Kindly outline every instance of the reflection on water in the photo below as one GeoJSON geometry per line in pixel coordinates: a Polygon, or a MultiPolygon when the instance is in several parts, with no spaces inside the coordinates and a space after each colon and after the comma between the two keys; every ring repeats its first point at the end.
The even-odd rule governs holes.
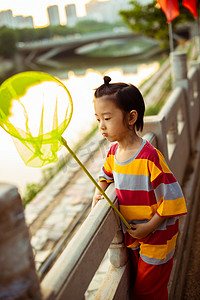
{"type": "MultiPolygon", "coordinates": [[[[74,64],[71,60],[65,64],[65,70],[58,70],[60,71],[51,70],[50,74],[57,76],[67,87],[72,97],[74,107],[72,119],[66,131],[64,132],[63,137],[68,141],[69,145],[73,147],[79,137],[88,132],[95,121],[92,102],[94,91],[94,89],[103,83],[103,76],[107,75],[111,77],[113,82],[121,81],[134,84],[134,85],[138,86],[145,80],[151,76],[154,72],[158,70],[159,66],[157,59],[149,61],[145,63],[131,61],[130,56],[124,65],[116,64],[116,68],[114,63],[106,65],[106,61],[101,66],[97,61],[95,68],[90,59],[90,66],[85,67],[85,63],[83,59],[80,65],[77,60],[74,64]]],[[[10,136],[0,128],[1,147],[0,152],[0,166],[1,170],[0,177],[0,182],[9,182],[17,185],[21,192],[23,193],[24,188],[27,183],[38,182],[41,178],[41,169],[27,167],[19,156],[10,136]]],[[[60,153],[60,156],[68,150],[62,149],[60,153]]]]}

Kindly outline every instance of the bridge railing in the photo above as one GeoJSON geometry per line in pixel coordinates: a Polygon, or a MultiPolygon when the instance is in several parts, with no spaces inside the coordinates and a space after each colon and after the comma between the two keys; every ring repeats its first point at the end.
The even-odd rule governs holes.
{"type": "Polygon", "coordinates": [[[187,112],[187,108],[186,103],[184,90],[177,87],[172,93],[168,99],[166,103],[158,115],[153,117],[146,117],[145,120],[144,132],[151,132],[155,133],[158,140],[158,148],[163,154],[173,172],[180,183],[181,184],[183,180],[185,170],[189,156],[190,152],[190,148],[187,112]],[[180,159],[182,163],[180,165],[180,159]]]}
{"type": "MultiPolygon", "coordinates": [[[[120,230],[119,221],[117,216],[104,200],[99,202],[95,208],[91,212],[79,231],[69,244],[53,267],[44,279],[41,284],[44,297],[45,300],[54,299],[84,299],[84,294],[92,278],[111,243],[110,250],[110,256],[111,266],[105,279],[94,299],[130,299],[130,266],[127,249],[124,248],[122,234],[120,230]]],[[[200,99],[199,88],[199,67],[195,66],[189,73],[188,78],[174,78],[174,89],[159,114],[159,115],[145,118],[145,122],[144,133],[146,133],[145,138],[158,147],[164,155],[179,182],[183,184],[184,176],[190,156],[195,149],[195,140],[199,122],[199,103],[200,99]]],[[[194,202],[193,192],[191,197],[186,193],[189,214],[181,219],[180,231],[169,288],[170,299],[173,299],[178,273],[183,255],[184,244],[187,233],[187,228],[191,218],[191,212],[194,202]]],[[[108,189],[108,194],[113,202],[117,203],[113,186],[108,189]]],[[[197,176],[193,176],[191,186],[194,191],[197,182],[197,176]]]]}
{"type": "Polygon", "coordinates": [[[190,134],[192,146],[194,147],[197,131],[199,123],[200,113],[200,103],[199,99],[200,91],[200,76],[198,68],[195,67],[195,65],[189,70],[188,79],[188,83],[189,87],[188,92],[189,90],[188,97],[189,115],[189,119],[192,120],[190,126],[190,134]]]}

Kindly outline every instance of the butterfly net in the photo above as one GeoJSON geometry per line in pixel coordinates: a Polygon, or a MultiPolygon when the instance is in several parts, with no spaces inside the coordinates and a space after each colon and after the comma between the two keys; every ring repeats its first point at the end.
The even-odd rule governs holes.
{"type": "Polygon", "coordinates": [[[57,152],[61,149],[62,145],[61,140],[61,136],[67,127],[72,117],[73,107],[71,96],[64,84],[54,77],[48,74],[40,72],[31,71],[17,74],[4,81],[0,88],[0,126],[12,136],[16,147],[25,164],[32,167],[41,167],[58,160],[57,152]]]}

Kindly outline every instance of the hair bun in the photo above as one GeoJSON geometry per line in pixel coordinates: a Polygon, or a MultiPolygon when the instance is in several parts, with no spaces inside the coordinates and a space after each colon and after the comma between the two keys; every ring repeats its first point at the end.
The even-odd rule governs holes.
{"type": "Polygon", "coordinates": [[[109,83],[111,80],[112,79],[108,76],[104,76],[103,80],[104,78],[104,83],[105,85],[109,85],[109,83]]]}

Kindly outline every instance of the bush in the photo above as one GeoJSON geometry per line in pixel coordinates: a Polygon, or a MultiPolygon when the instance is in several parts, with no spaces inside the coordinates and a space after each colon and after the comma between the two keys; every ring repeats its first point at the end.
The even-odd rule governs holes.
{"type": "Polygon", "coordinates": [[[15,54],[17,49],[16,46],[17,39],[17,35],[13,29],[4,27],[0,31],[0,56],[2,56],[6,58],[10,58],[11,57],[15,54]]]}

